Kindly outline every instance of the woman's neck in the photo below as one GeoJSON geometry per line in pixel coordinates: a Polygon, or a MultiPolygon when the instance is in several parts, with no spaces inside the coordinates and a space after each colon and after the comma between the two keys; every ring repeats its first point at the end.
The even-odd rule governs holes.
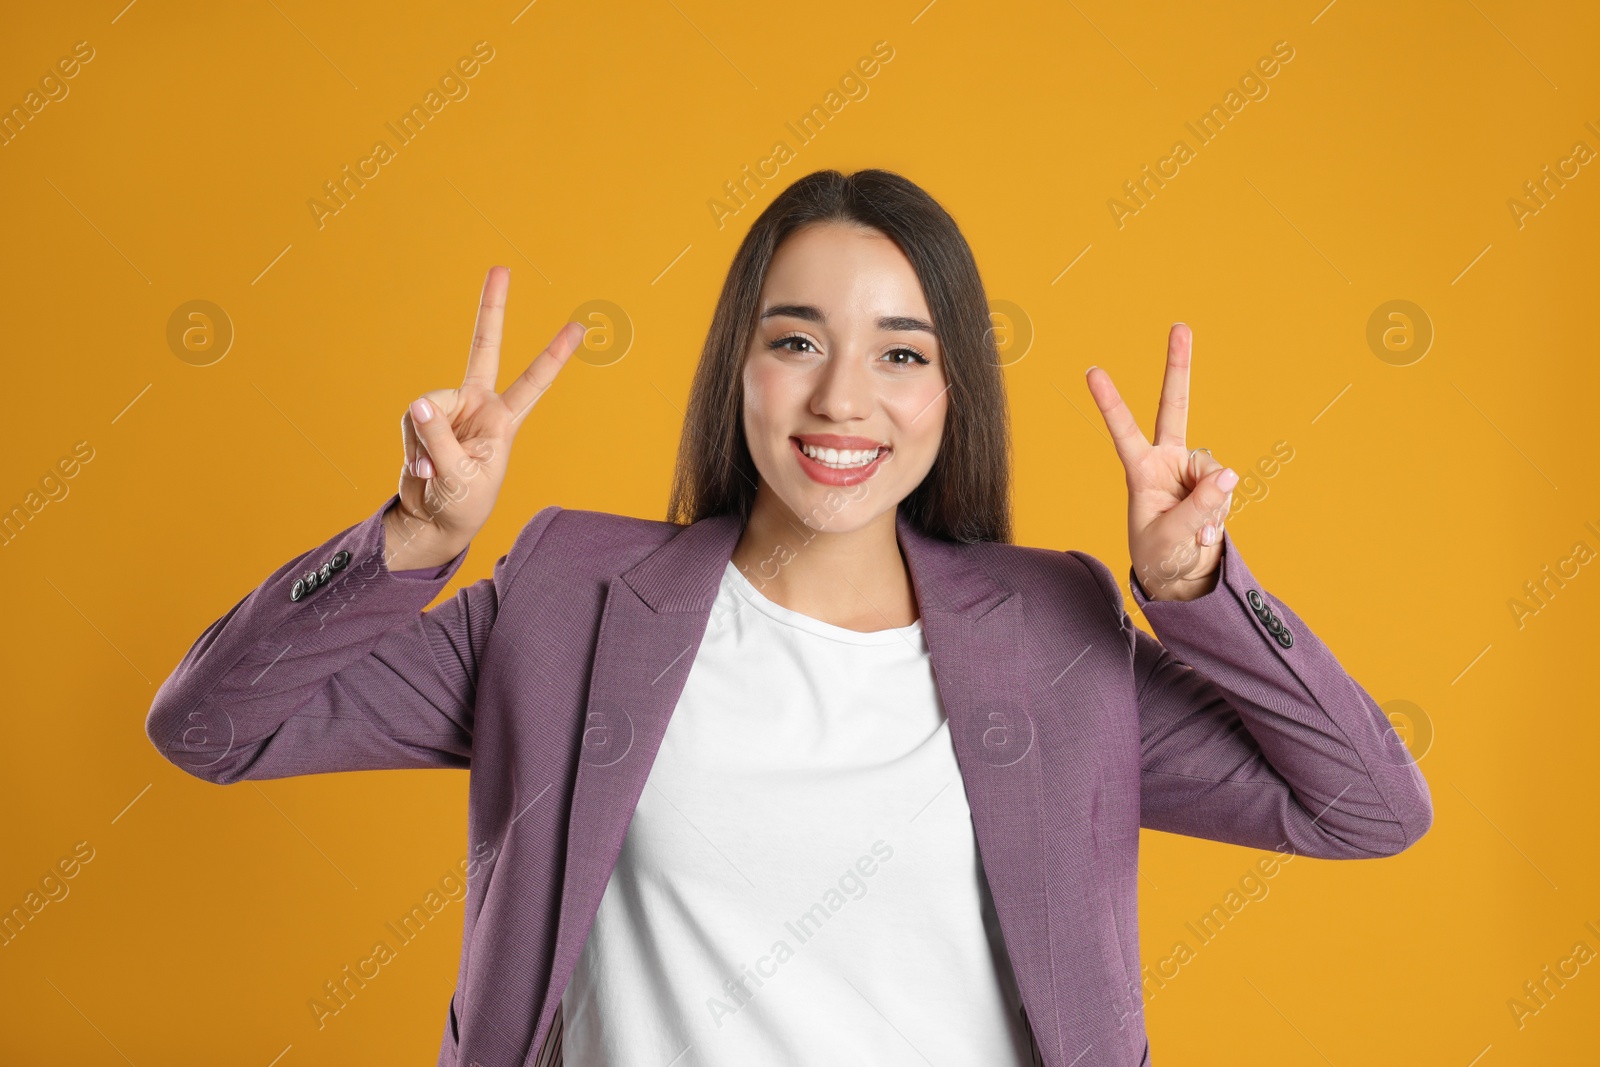
{"type": "Polygon", "coordinates": [[[763,484],[740,538],[731,555],[732,562],[763,595],[779,605],[842,628],[868,632],[909,625],[919,617],[909,573],[897,541],[894,508],[859,528],[839,533],[806,525],[763,484]]]}

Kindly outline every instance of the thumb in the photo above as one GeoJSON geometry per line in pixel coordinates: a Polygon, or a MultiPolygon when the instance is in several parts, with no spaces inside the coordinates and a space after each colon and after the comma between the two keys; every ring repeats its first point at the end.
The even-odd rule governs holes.
{"type": "Polygon", "coordinates": [[[463,449],[453,431],[449,409],[446,405],[450,402],[450,390],[438,390],[417,399],[407,409],[407,419],[413,428],[419,444],[417,461],[425,457],[430,461],[432,470],[427,478],[452,478],[465,468],[467,460],[463,449]]]}
{"type": "Polygon", "coordinates": [[[1181,511],[1185,529],[1192,534],[1198,534],[1208,522],[1220,526],[1226,515],[1231,499],[1231,492],[1239,480],[1237,473],[1219,464],[1216,469],[1204,475],[1176,510],[1181,511]]]}

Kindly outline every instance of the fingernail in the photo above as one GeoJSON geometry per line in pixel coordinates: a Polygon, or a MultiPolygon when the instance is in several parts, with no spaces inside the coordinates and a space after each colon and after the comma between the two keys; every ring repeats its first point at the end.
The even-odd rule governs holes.
{"type": "Polygon", "coordinates": [[[419,456],[416,462],[416,466],[419,472],[418,476],[425,479],[432,478],[434,473],[430,460],[424,456],[419,456]]]}
{"type": "Polygon", "coordinates": [[[1086,374],[1096,368],[1097,365],[1091,365],[1086,369],[1085,374],[1086,374]]]}
{"type": "Polygon", "coordinates": [[[1203,545],[1209,546],[1215,542],[1217,534],[1217,529],[1214,524],[1208,523],[1203,527],[1201,540],[1203,545]]]}
{"type": "Polygon", "coordinates": [[[414,419],[419,422],[425,422],[432,418],[433,412],[432,407],[425,398],[420,398],[412,403],[411,408],[414,419]]]}
{"type": "Polygon", "coordinates": [[[1230,468],[1225,468],[1218,476],[1217,483],[1223,490],[1231,490],[1238,482],[1238,474],[1230,468]]]}

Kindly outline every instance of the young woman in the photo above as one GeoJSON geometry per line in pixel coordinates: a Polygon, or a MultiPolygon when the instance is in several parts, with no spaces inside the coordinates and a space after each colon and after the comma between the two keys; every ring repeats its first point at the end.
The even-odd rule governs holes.
{"type": "MultiPolygon", "coordinates": [[[[1149,1064],[1136,914],[1140,826],[1270,850],[1261,871],[1295,855],[1353,859],[1397,854],[1431,825],[1429,789],[1380,709],[1295,613],[1260,587],[1224,528],[1236,475],[1185,440],[1191,333],[1172,327],[1153,441],[1146,439],[1103,368],[1086,380],[1127,474],[1130,592],[1161,640],[1133,626],[1111,571],[1085,552],[1010,545],[1008,427],[1003,383],[980,273],[953,219],[919,187],[892,172],[815,172],[786,189],[756,220],[733,260],[693,382],[667,522],[546,506],[529,520],[492,573],[426,613],[496,504],[514,436],[583,337],[573,322],[502,392],[495,391],[509,272],[490,269],[463,384],[419,397],[402,418],[405,458],[398,491],[365,519],[286,563],[203,633],[156,696],[147,733],[173,763],[212,783],[371,768],[471,767],[463,954],[439,1055],[440,1065],[652,1065],[1038,1063],[1059,1067],[1149,1064]]],[[[380,941],[344,982],[371,978],[397,947],[380,941]]]]}

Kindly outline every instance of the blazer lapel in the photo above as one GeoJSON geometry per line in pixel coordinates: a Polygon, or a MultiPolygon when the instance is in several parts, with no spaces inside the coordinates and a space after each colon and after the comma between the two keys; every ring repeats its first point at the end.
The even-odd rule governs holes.
{"type": "Polygon", "coordinates": [[[631,569],[609,581],[591,672],[586,714],[569,819],[565,866],[552,979],[538,1018],[545,1021],[557,1005],[577,961],[624,840],[627,829],[705,631],[723,571],[743,527],[737,516],[724,514],[689,525],[631,569]]]}
{"type": "Polygon", "coordinates": [[[1024,628],[1020,597],[1000,586],[974,561],[966,547],[917,532],[901,512],[896,531],[912,577],[937,688],[949,725],[984,869],[1009,956],[1037,1043],[1044,1048],[1057,1048],[1049,927],[1044,875],[1040,777],[1041,759],[1026,680],[1022,676],[1024,628]]]}

